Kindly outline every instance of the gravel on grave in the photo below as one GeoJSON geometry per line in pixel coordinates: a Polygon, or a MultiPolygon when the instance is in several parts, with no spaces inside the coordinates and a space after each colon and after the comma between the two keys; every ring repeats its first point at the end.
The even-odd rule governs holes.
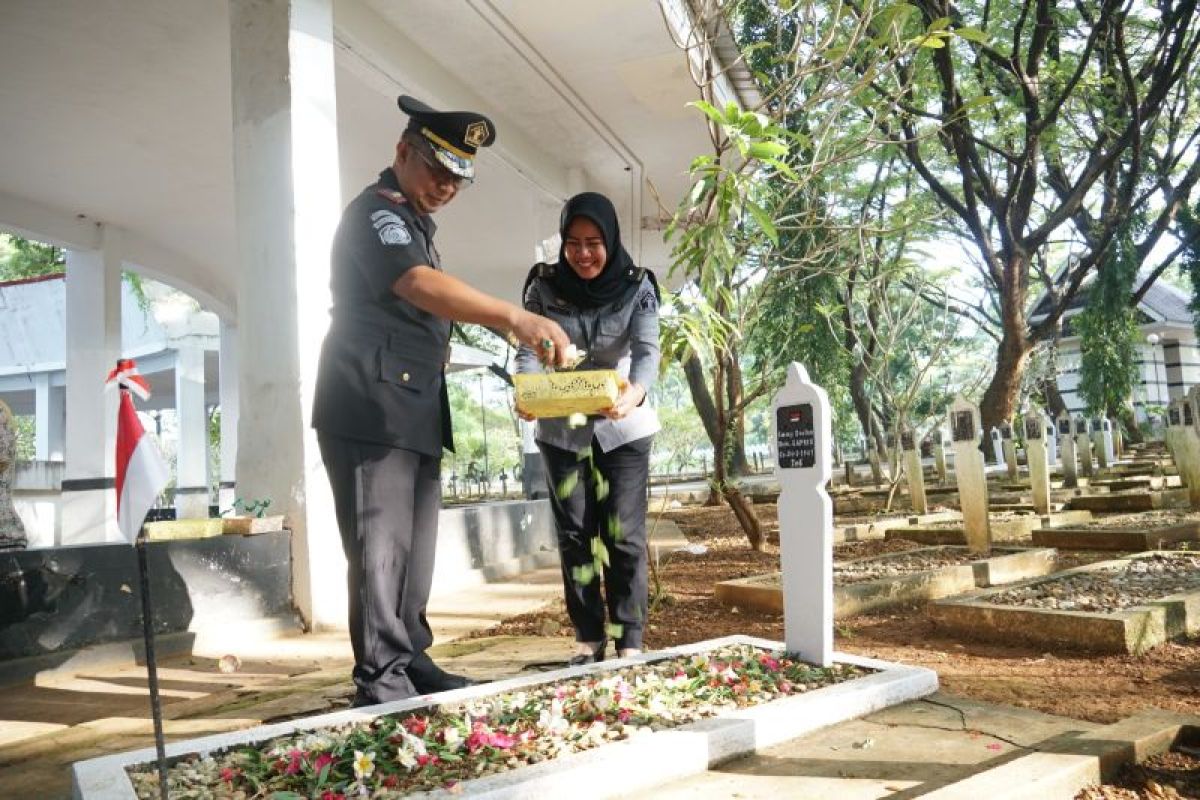
{"type": "Polygon", "coordinates": [[[1086,787],[1075,796],[1074,800],[1178,800],[1200,797],[1200,750],[1194,747],[1182,747],[1150,758],[1138,764],[1126,765],[1112,783],[1086,787]]]}
{"type": "Polygon", "coordinates": [[[955,566],[967,565],[980,559],[980,555],[972,553],[964,547],[943,547],[918,550],[856,562],[834,563],[834,583],[842,585],[850,585],[874,580],[898,577],[955,566]]]}
{"type": "Polygon", "coordinates": [[[1141,530],[1165,528],[1190,523],[1200,523],[1200,511],[1193,511],[1189,509],[1164,509],[1160,510],[1121,514],[1114,514],[1095,517],[1089,522],[1065,526],[1074,529],[1092,530],[1111,529],[1136,529],[1141,530]]]}
{"type": "MultiPolygon", "coordinates": [[[[1032,511],[994,511],[989,512],[989,518],[992,523],[1001,523],[1021,519],[1028,519],[1038,516],[1032,511]]],[[[960,520],[947,520],[921,524],[919,527],[923,529],[962,529],[964,521],[960,520]]]]}
{"type": "Polygon", "coordinates": [[[1122,565],[1077,574],[1013,589],[987,597],[991,604],[1100,613],[1111,613],[1183,592],[1200,590],[1200,556],[1169,556],[1157,554],[1143,558],[1132,559],[1122,565]]]}

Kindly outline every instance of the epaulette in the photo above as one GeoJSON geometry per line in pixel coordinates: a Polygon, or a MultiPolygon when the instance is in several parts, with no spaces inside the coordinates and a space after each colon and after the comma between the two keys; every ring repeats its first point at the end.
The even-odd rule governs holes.
{"type": "Polygon", "coordinates": [[[645,268],[637,267],[630,267],[626,273],[626,277],[629,282],[637,284],[640,284],[644,277],[646,272],[645,268]]]}
{"type": "Polygon", "coordinates": [[[556,265],[552,264],[538,262],[533,268],[536,273],[536,277],[546,279],[552,279],[556,273],[556,265]]]}
{"type": "Polygon", "coordinates": [[[397,190],[380,186],[376,188],[376,194],[392,203],[399,205],[407,202],[403,194],[397,190]]]}

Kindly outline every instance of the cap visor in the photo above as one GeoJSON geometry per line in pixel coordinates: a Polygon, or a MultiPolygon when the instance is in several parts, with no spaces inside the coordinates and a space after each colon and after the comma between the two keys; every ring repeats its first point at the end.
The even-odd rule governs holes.
{"type": "Polygon", "coordinates": [[[435,143],[429,142],[434,155],[438,162],[454,174],[465,179],[470,180],[474,178],[474,167],[472,159],[463,158],[441,147],[435,143]]]}

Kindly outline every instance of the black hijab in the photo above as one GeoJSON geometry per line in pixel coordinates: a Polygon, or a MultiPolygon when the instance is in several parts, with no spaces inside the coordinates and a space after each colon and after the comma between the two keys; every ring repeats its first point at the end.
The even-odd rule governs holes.
{"type": "Polygon", "coordinates": [[[578,308],[594,308],[607,305],[618,300],[632,287],[641,281],[633,279],[638,269],[621,243],[618,218],[612,202],[601,193],[585,192],[568,199],[560,218],[560,236],[564,242],[560,245],[559,258],[550,281],[558,293],[578,308]],[[564,253],[566,233],[571,222],[581,216],[593,222],[601,230],[605,243],[607,260],[601,273],[591,280],[581,279],[567,261],[564,253]]]}

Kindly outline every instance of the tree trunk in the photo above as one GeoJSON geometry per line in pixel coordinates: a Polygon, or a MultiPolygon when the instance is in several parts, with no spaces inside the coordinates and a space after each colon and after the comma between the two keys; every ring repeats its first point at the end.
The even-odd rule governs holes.
{"type": "Polygon", "coordinates": [[[1057,420],[1058,417],[1067,412],[1067,407],[1057,386],[1057,366],[1056,364],[1052,375],[1042,382],[1042,392],[1046,401],[1046,410],[1053,419],[1057,420]]]}
{"type": "Polygon", "coordinates": [[[733,485],[726,482],[723,486],[723,496],[746,534],[752,550],[759,551],[763,549],[764,539],[761,523],[757,516],[750,499],[744,495],[733,485]]]}
{"type": "Polygon", "coordinates": [[[874,449],[877,458],[871,458],[869,453],[867,455],[874,485],[879,486],[883,479],[880,463],[885,456],[886,448],[880,425],[876,421],[870,400],[867,396],[866,379],[866,367],[860,363],[856,363],[851,370],[849,390],[856,415],[860,423],[868,448],[874,449]]]}
{"type": "Polygon", "coordinates": [[[1126,403],[1121,406],[1113,416],[1117,419],[1122,426],[1124,431],[1126,444],[1130,444],[1134,443],[1139,444],[1143,443],[1145,439],[1141,430],[1137,423],[1134,410],[1131,404],[1126,403]]]}
{"type": "Polygon", "coordinates": [[[718,432],[717,411],[711,394],[708,388],[707,381],[702,364],[697,356],[693,353],[685,358],[682,365],[694,405],[710,442],[715,446],[719,437],[718,432]]]}
{"type": "Polygon", "coordinates": [[[1023,316],[1019,312],[1013,319],[1006,316],[1001,340],[998,348],[996,372],[984,393],[980,407],[981,423],[984,443],[988,441],[988,437],[992,428],[1012,419],[1018,402],[1022,376],[1026,367],[1031,345],[1028,339],[1023,316]]]}

